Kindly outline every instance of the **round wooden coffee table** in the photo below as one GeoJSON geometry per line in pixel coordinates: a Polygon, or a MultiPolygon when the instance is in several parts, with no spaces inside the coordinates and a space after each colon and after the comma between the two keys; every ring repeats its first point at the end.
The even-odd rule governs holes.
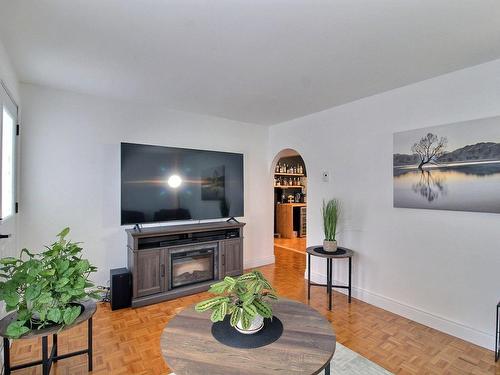
{"type": "Polygon", "coordinates": [[[269,345],[251,349],[243,349],[227,346],[217,341],[212,335],[211,331],[212,323],[209,318],[210,312],[199,313],[194,310],[194,305],[185,309],[168,323],[161,336],[160,343],[163,356],[176,375],[234,375],[239,374],[251,375],[278,374],[282,375],[305,374],[319,374],[324,368],[326,375],[330,374],[330,363],[336,347],[336,336],[329,322],[315,310],[304,304],[285,299],[281,299],[273,304],[273,314],[280,319],[283,324],[283,334],[279,339],[269,345]]]}

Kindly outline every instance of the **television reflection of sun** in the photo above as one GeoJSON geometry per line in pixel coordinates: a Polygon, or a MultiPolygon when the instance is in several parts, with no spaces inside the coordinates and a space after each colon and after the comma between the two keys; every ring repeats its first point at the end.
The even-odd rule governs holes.
{"type": "MultiPolygon", "coordinates": [[[[128,181],[124,181],[124,184],[141,184],[160,185],[164,185],[168,182],[168,178],[164,178],[162,179],[156,179],[140,180],[128,181]]],[[[197,185],[201,185],[204,181],[200,179],[185,179],[187,180],[182,179],[182,183],[197,185]]]]}

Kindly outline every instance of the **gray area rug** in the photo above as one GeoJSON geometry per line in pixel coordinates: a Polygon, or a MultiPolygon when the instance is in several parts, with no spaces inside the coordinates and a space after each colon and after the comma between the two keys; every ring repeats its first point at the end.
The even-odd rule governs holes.
{"type": "Polygon", "coordinates": [[[357,353],[338,343],[337,342],[335,352],[331,364],[331,374],[354,375],[390,375],[392,373],[357,353]]]}
{"type": "MultiPolygon", "coordinates": [[[[338,343],[337,342],[335,353],[331,363],[331,375],[391,375],[392,373],[357,353],[338,343]]],[[[169,375],[176,375],[172,373],[169,375]]],[[[324,372],[320,373],[324,375],[324,372]]]]}

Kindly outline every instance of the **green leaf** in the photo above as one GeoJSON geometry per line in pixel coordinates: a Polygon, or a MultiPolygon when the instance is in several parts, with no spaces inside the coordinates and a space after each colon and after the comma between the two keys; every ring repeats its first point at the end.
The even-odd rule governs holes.
{"type": "Polygon", "coordinates": [[[85,279],[81,276],[76,279],[76,280],[73,284],[73,288],[80,289],[82,289],[82,291],[85,287],[85,279]]]}
{"type": "Polygon", "coordinates": [[[52,296],[50,292],[42,292],[38,298],[36,299],[37,304],[50,304],[53,300],[52,296]]]}
{"type": "Polygon", "coordinates": [[[241,309],[237,308],[236,308],[231,315],[230,321],[230,325],[233,327],[236,326],[240,319],[241,315],[241,309]]]}
{"type": "Polygon", "coordinates": [[[69,278],[65,277],[64,277],[60,279],[55,283],[55,288],[58,289],[60,289],[65,286],[65,285],[69,283],[69,278]]]}
{"type": "Polygon", "coordinates": [[[59,298],[59,300],[62,304],[66,304],[71,300],[72,296],[71,294],[67,293],[62,293],[59,298]]]}
{"type": "Polygon", "coordinates": [[[41,322],[43,323],[46,319],[46,317],[48,310],[45,308],[40,308],[42,309],[34,310],[34,313],[37,313],[40,321],[41,322]]]}
{"type": "Polygon", "coordinates": [[[69,325],[73,323],[80,314],[81,312],[81,306],[74,306],[72,307],[67,307],[64,311],[63,316],[63,320],[65,325],[69,325]]]}
{"type": "Polygon", "coordinates": [[[251,281],[256,279],[256,275],[253,273],[246,273],[248,274],[244,274],[238,277],[238,281],[251,281]]]}
{"type": "Polygon", "coordinates": [[[243,309],[241,316],[241,321],[243,329],[247,329],[250,327],[252,319],[251,315],[250,317],[243,309]]]}
{"type": "Polygon", "coordinates": [[[31,285],[26,289],[25,293],[25,297],[28,302],[31,301],[35,300],[40,294],[41,292],[41,287],[38,285],[31,285]]]}
{"type": "Polygon", "coordinates": [[[221,296],[217,296],[219,297],[214,297],[207,300],[201,302],[195,305],[195,310],[199,312],[207,311],[208,310],[225,301],[229,301],[229,298],[221,296]]]}
{"type": "Polygon", "coordinates": [[[57,262],[57,269],[59,273],[63,273],[68,269],[70,264],[69,260],[65,259],[63,260],[59,260],[61,261],[57,262]]]}
{"type": "Polygon", "coordinates": [[[19,260],[17,258],[11,257],[7,257],[0,259],[0,264],[5,265],[16,265],[19,260]]]}
{"type": "Polygon", "coordinates": [[[60,323],[61,321],[62,314],[60,309],[56,308],[50,308],[47,314],[47,319],[52,321],[56,323],[60,323]]]}
{"type": "Polygon", "coordinates": [[[224,293],[227,290],[228,286],[224,281],[217,283],[210,286],[209,293],[220,294],[224,293]]]}
{"type": "Polygon", "coordinates": [[[84,259],[77,262],[76,267],[75,267],[77,271],[82,272],[83,272],[87,271],[90,266],[90,264],[88,260],[84,259]]]}
{"type": "Polygon", "coordinates": [[[259,314],[265,318],[272,318],[272,310],[271,306],[267,303],[263,301],[256,299],[253,303],[258,313],[259,314]]]}
{"type": "Polygon", "coordinates": [[[20,297],[18,293],[14,291],[9,291],[5,294],[4,298],[5,304],[6,302],[7,307],[17,306],[20,300],[20,297]]]}
{"type": "Polygon", "coordinates": [[[211,321],[214,322],[222,321],[224,318],[225,314],[222,313],[222,309],[220,304],[218,307],[214,309],[211,315],[211,321]]]}
{"type": "Polygon", "coordinates": [[[60,238],[60,239],[64,239],[64,237],[66,237],[70,231],[70,229],[71,228],[67,227],[65,228],[56,236],[60,238]]]}
{"type": "Polygon", "coordinates": [[[26,309],[22,308],[17,311],[17,320],[25,322],[31,319],[32,315],[31,311],[29,311],[26,309]]]}
{"type": "Polygon", "coordinates": [[[15,321],[11,323],[10,323],[6,331],[6,335],[12,338],[18,338],[24,334],[30,331],[30,329],[24,325],[26,323],[22,321],[15,321]]]}
{"type": "Polygon", "coordinates": [[[221,303],[219,309],[220,307],[222,317],[224,318],[226,316],[228,308],[228,301],[225,301],[221,303]]]}
{"type": "Polygon", "coordinates": [[[245,314],[247,314],[252,318],[256,316],[257,315],[257,311],[256,307],[253,304],[249,305],[245,305],[244,303],[243,308],[243,310],[245,314]]]}
{"type": "Polygon", "coordinates": [[[49,277],[54,275],[55,273],[55,269],[45,269],[40,272],[40,275],[44,277],[49,277]]]}
{"type": "MultiPolygon", "coordinates": [[[[68,278],[70,277],[77,271],[75,267],[70,267],[63,273],[62,277],[68,278]]],[[[86,271],[81,271],[82,273],[86,271]]]]}

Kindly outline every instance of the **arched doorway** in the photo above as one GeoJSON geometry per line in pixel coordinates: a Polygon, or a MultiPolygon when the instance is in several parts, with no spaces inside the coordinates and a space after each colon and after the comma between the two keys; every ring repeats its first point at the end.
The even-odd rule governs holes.
{"type": "Polygon", "coordinates": [[[286,258],[288,264],[291,262],[300,263],[300,269],[304,263],[305,256],[307,229],[306,217],[307,207],[307,172],[306,165],[303,158],[296,150],[290,149],[284,149],[277,154],[272,163],[273,185],[274,247],[274,251],[277,264],[283,263],[279,261],[286,258]],[[297,262],[293,259],[299,259],[297,262]]]}

